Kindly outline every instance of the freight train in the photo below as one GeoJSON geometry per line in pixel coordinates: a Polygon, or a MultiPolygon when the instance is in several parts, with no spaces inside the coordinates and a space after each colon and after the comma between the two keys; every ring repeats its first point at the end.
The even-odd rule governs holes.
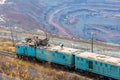
{"type": "Polygon", "coordinates": [[[109,77],[109,79],[113,78],[114,79],[120,80],[120,59],[118,58],[105,55],[95,53],[87,52],[82,51],[78,49],[75,49],[66,47],[65,48],[63,44],[59,46],[49,45],[48,46],[48,42],[49,40],[47,39],[41,40],[37,38],[33,40],[31,39],[26,39],[26,41],[24,42],[17,43],[15,47],[16,49],[16,55],[19,57],[23,56],[36,58],[38,60],[42,60],[51,62],[57,64],[69,67],[70,68],[74,68],[74,70],[81,70],[86,71],[100,75],[105,77],[109,77]]]}

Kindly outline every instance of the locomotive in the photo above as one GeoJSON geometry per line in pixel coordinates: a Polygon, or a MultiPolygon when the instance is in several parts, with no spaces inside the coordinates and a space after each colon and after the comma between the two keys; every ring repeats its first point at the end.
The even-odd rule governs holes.
{"type": "Polygon", "coordinates": [[[70,68],[74,68],[74,70],[81,70],[90,72],[107,77],[112,78],[119,80],[120,80],[120,59],[116,57],[109,56],[101,54],[94,53],[90,52],[81,51],[80,49],[77,49],[65,47],[64,47],[63,43],[61,46],[57,46],[51,45],[47,42],[49,42],[49,39],[46,38],[42,40],[37,37],[36,37],[33,39],[29,38],[25,39],[27,41],[23,42],[17,43],[15,47],[16,49],[16,55],[19,57],[23,56],[36,58],[38,60],[48,61],[53,63],[69,67],[70,68]]]}

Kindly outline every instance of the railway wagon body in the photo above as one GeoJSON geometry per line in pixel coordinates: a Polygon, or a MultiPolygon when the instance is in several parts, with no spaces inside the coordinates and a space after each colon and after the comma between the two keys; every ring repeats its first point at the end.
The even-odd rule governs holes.
{"type": "Polygon", "coordinates": [[[108,56],[94,53],[87,52],[83,52],[85,53],[75,54],[75,68],[78,69],[87,71],[95,73],[101,75],[109,77],[120,80],[120,59],[118,58],[108,56]]]}
{"type": "Polygon", "coordinates": [[[78,52],[78,49],[74,49],[65,47],[61,48],[60,46],[56,46],[44,47],[37,47],[37,48],[22,44],[18,44],[20,45],[16,45],[15,49],[16,47],[16,54],[19,55],[31,57],[37,58],[38,60],[42,60],[51,62],[62,65],[70,67],[74,67],[75,65],[75,58],[74,53],[78,52]]]}
{"type": "Polygon", "coordinates": [[[25,55],[25,51],[26,47],[25,45],[20,44],[15,46],[16,53],[17,55],[21,55],[24,56],[25,55]]]}
{"type": "Polygon", "coordinates": [[[17,45],[15,46],[16,50],[16,54],[24,56],[33,57],[35,57],[35,48],[33,47],[29,47],[31,46],[20,44],[22,45],[17,45]]]}
{"type": "Polygon", "coordinates": [[[25,56],[32,57],[34,57],[35,59],[36,55],[36,48],[34,47],[28,46],[24,46],[26,47],[25,50],[25,56]]]}
{"type": "Polygon", "coordinates": [[[40,60],[43,60],[55,63],[66,66],[70,67],[74,67],[75,62],[75,58],[74,53],[78,51],[77,49],[67,48],[66,47],[62,48],[59,46],[51,46],[53,47],[41,48],[37,48],[36,51],[36,58],[40,60]]]}

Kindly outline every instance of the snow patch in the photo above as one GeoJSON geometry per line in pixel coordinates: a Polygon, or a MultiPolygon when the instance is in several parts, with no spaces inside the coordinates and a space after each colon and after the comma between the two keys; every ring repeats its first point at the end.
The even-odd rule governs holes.
{"type": "Polygon", "coordinates": [[[4,15],[0,15],[0,22],[6,22],[4,19],[4,15]]]}
{"type": "Polygon", "coordinates": [[[4,19],[0,17],[0,22],[5,22],[5,20],[4,19]]]}
{"type": "Polygon", "coordinates": [[[0,0],[0,4],[5,4],[6,0],[0,0]]]}
{"type": "Polygon", "coordinates": [[[106,2],[120,2],[120,0],[106,0],[106,2]]]}

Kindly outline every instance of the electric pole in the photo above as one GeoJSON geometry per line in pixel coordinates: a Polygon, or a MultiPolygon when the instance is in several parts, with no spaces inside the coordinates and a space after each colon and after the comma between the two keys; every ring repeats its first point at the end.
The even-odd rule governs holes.
{"type": "Polygon", "coordinates": [[[91,32],[91,52],[93,53],[94,52],[93,50],[94,44],[93,46],[94,42],[93,43],[94,39],[94,32],[91,32]]]}
{"type": "Polygon", "coordinates": [[[15,46],[14,42],[15,43],[14,41],[14,37],[12,28],[10,24],[10,22],[11,21],[7,20],[8,22],[8,26],[10,29],[10,31],[11,39],[13,43],[13,47],[15,46]]]}
{"type": "Polygon", "coordinates": [[[13,43],[13,47],[15,46],[14,42],[15,43],[14,41],[14,37],[12,28],[10,26],[11,38],[13,43]]]}
{"type": "Polygon", "coordinates": [[[13,31],[12,30],[9,19],[8,19],[3,16],[2,18],[5,19],[6,24],[8,24],[8,28],[10,28],[10,34],[13,44],[13,48],[15,46],[14,41],[13,31]]]}

